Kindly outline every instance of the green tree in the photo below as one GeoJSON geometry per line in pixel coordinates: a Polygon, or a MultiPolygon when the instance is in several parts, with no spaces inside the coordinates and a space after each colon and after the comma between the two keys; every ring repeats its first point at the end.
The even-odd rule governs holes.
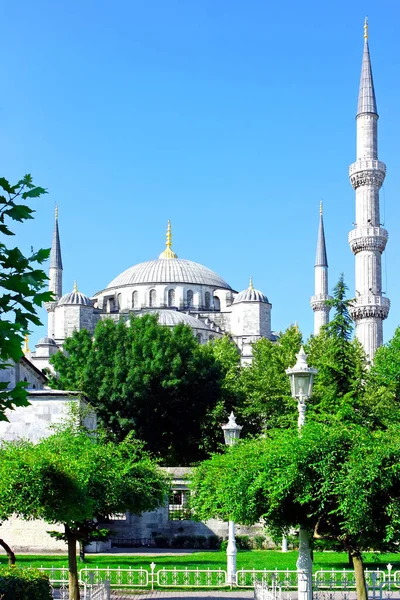
{"type": "Polygon", "coordinates": [[[362,407],[366,375],[366,355],[357,339],[351,340],[353,328],[349,310],[352,300],[346,300],[347,287],[342,274],[334,289],[333,299],[329,303],[333,309],[333,315],[329,324],[323,327],[319,335],[311,338],[306,347],[309,356],[308,362],[318,369],[318,375],[315,380],[312,400],[309,404],[310,410],[314,413],[313,417],[324,421],[334,419],[364,421],[362,407]]]}
{"type": "Polygon", "coordinates": [[[345,425],[341,423],[327,425],[315,422],[304,425],[300,437],[295,429],[276,429],[267,433],[263,438],[239,442],[223,455],[216,455],[193,471],[191,479],[192,507],[198,519],[220,518],[248,525],[254,524],[261,518],[270,529],[282,531],[300,526],[309,530],[317,538],[336,540],[351,554],[355,570],[358,600],[367,600],[362,557],[362,551],[372,548],[383,551],[396,550],[400,539],[400,466],[397,458],[400,448],[400,429],[398,425],[389,430],[372,432],[368,429],[354,424],[345,425]]]}
{"type": "Polygon", "coordinates": [[[147,448],[165,464],[174,465],[189,464],[205,458],[210,450],[216,447],[216,417],[221,411],[220,401],[223,377],[222,368],[216,360],[211,346],[200,346],[188,326],[178,325],[172,329],[158,324],[156,315],[146,315],[117,323],[110,320],[100,321],[96,328],[93,341],[86,332],[78,332],[64,342],[65,354],[57,353],[51,361],[59,377],[52,379],[52,386],[80,390],[87,395],[95,408],[102,423],[120,441],[130,432],[134,432],[136,437],[146,442],[147,448]]]}
{"type": "Polygon", "coordinates": [[[154,509],[164,503],[168,490],[167,479],[143,449],[142,444],[128,437],[120,444],[104,440],[100,434],[90,435],[79,427],[70,426],[35,444],[27,442],[4,443],[0,448],[0,514],[4,518],[13,514],[26,519],[37,518],[49,523],[58,523],[64,526],[63,537],[68,545],[69,585],[71,600],[79,600],[76,548],[77,540],[85,544],[98,529],[98,523],[116,513],[130,512],[135,514],[154,509]]]}
{"type": "Polygon", "coordinates": [[[266,429],[277,427],[286,427],[291,424],[296,405],[291,397],[289,381],[284,370],[295,363],[295,355],[299,352],[301,344],[301,334],[296,326],[292,326],[280,335],[278,341],[274,342],[267,339],[262,339],[253,345],[254,360],[250,366],[245,367],[242,371],[239,383],[244,400],[239,413],[247,424],[248,429],[253,433],[259,433],[266,429]]]}
{"type": "MultiPolygon", "coordinates": [[[[47,280],[46,274],[38,267],[49,257],[49,250],[40,250],[25,257],[18,247],[8,248],[4,238],[15,235],[10,228],[10,221],[22,222],[33,218],[34,211],[25,202],[39,197],[47,192],[42,188],[34,186],[31,175],[27,175],[13,186],[4,178],[0,178],[0,233],[4,237],[0,244],[0,285],[2,292],[0,299],[0,369],[6,369],[9,365],[19,361],[22,357],[22,347],[23,339],[32,324],[41,325],[40,321],[37,315],[37,309],[44,302],[53,299],[50,292],[41,292],[47,280]]],[[[8,389],[8,382],[0,382],[0,420],[6,420],[5,411],[14,407],[27,405],[26,382],[19,382],[13,390],[8,389]]]]}

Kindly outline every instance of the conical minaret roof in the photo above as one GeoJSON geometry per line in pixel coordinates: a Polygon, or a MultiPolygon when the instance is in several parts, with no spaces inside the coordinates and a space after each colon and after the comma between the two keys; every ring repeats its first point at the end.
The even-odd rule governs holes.
{"type": "Polygon", "coordinates": [[[52,243],[50,255],[50,268],[63,269],[61,253],[61,248],[59,232],[58,221],[58,209],[56,206],[55,215],[55,223],[52,243]]]}
{"type": "Polygon", "coordinates": [[[320,216],[319,225],[317,246],[315,264],[316,268],[318,266],[328,267],[328,264],[326,246],[324,228],[322,208],[322,201],[320,204],[320,216]]]}
{"type": "Polygon", "coordinates": [[[378,114],[377,109],[370,57],[368,41],[368,20],[366,17],[364,24],[364,48],[359,92],[358,103],[357,116],[366,113],[378,114]]]}

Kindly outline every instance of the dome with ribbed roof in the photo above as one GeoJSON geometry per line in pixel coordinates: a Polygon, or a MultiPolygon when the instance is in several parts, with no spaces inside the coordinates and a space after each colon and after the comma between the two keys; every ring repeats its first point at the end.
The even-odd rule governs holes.
{"type": "Polygon", "coordinates": [[[131,267],[119,275],[108,284],[107,289],[140,284],[157,284],[161,283],[170,284],[176,283],[197,284],[211,286],[216,288],[231,289],[228,283],[213,271],[202,265],[192,261],[176,258],[160,258],[155,260],[144,262],[131,267]]]}
{"type": "Polygon", "coordinates": [[[66,294],[62,296],[58,303],[58,306],[63,305],[80,305],[91,306],[92,303],[89,297],[79,291],[75,281],[73,291],[66,294]]]}
{"type": "Polygon", "coordinates": [[[258,290],[253,287],[252,279],[251,277],[249,287],[245,290],[238,293],[233,302],[235,304],[241,302],[256,302],[269,303],[268,299],[262,292],[258,290]]]}
{"type": "Polygon", "coordinates": [[[36,345],[50,345],[55,346],[57,345],[54,339],[46,336],[41,338],[36,345]]]}
{"type": "Polygon", "coordinates": [[[143,314],[154,313],[158,314],[158,321],[160,325],[165,325],[171,327],[173,327],[181,323],[189,326],[193,329],[212,331],[210,326],[209,326],[202,320],[186,313],[175,310],[163,309],[155,310],[142,312],[137,316],[142,316],[143,314]]]}

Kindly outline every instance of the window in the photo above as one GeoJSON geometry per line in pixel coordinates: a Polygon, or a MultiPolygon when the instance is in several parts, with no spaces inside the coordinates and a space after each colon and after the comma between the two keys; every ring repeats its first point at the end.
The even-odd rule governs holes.
{"type": "Polygon", "coordinates": [[[168,509],[168,516],[169,520],[191,520],[191,514],[190,510],[187,506],[187,504],[190,492],[186,490],[173,490],[170,495],[168,509]]]}
{"type": "Polygon", "coordinates": [[[152,289],[149,293],[149,306],[152,307],[156,306],[156,290],[152,289]]]}
{"type": "Polygon", "coordinates": [[[175,306],[175,291],[174,289],[170,289],[168,292],[168,306],[170,307],[175,306]]]}
{"type": "Polygon", "coordinates": [[[218,297],[214,296],[214,306],[215,310],[219,311],[220,309],[220,299],[218,297]]]}
{"type": "Polygon", "coordinates": [[[199,332],[196,337],[197,337],[198,342],[201,344],[202,342],[202,336],[199,332]]]}
{"type": "Polygon", "coordinates": [[[187,306],[189,307],[193,307],[193,292],[192,290],[188,290],[187,293],[187,306]]]}
{"type": "Polygon", "coordinates": [[[134,291],[132,295],[132,306],[133,308],[137,308],[138,306],[138,292],[136,291],[134,291]]]}
{"type": "Polygon", "coordinates": [[[211,300],[211,296],[209,291],[205,292],[205,308],[208,309],[210,308],[211,300]]]}
{"type": "Polygon", "coordinates": [[[109,298],[108,303],[108,310],[109,312],[113,312],[115,308],[115,305],[114,298],[109,298]]]}
{"type": "Polygon", "coordinates": [[[117,299],[118,309],[121,310],[122,306],[122,294],[118,294],[117,299]]]}

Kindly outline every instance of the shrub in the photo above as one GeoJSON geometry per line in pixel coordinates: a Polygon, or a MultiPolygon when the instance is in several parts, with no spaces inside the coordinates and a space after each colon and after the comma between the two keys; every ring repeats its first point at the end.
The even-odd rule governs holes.
{"type": "Polygon", "coordinates": [[[252,538],[252,547],[255,549],[262,549],[265,541],[265,537],[261,535],[257,535],[252,538]]]}
{"type": "Polygon", "coordinates": [[[222,538],[216,535],[209,535],[208,538],[208,548],[211,549],[215,550],[219,550],[221,547],[222,538]]]}
{"type": "Polygon", "coordinates": [[[21,568],[12,566],[8,567],[0,568],[0,597],[3,600],[52,600],[52,595],[51,588],[48,576],[36,569],[32,568],[21,568]]]}
{"type": "Polygon", "coordinates": [[[154,535],[153,538],[155,545],[158,548],[168,548],[169,546],[169,540],[168,536],[164,535],[154,535]]]}
{"type": "Polygon", "coordinates": [[[251,544],[249,536],[245,535],[239,535],[237,536],[236,537],[236,545],[238,550],[250,550],[251,548],[251,544]]]}

